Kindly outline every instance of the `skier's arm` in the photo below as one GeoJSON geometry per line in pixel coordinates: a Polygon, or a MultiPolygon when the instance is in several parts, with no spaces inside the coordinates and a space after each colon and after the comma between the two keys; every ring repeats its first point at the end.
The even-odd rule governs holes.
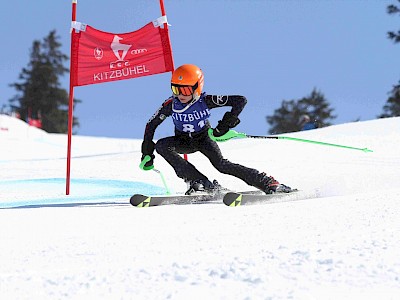
{"type": "Polygon", "coordinates": [[[234,116],[238,117],[241,112],[244,108],[247,103],[247,99],[243,96],[239,95],[206,95],[205,100],[207,105],[209,109],[212,109],[218,107],[223,107],[228,106],[232,107],[231,111],[234,116]]]}
{"type": "Polygon", "coordinates": [[[232,107],[231,111],[226,112],[223,117],[218,123],[217,127],[213,130],[213,134],[215,137],[219,137],[227,133],[230,129],[236,127],[240,122],[238,115],[240,114],[247,102],[247,99],[243,96],[236,95],[228,96],[207,95],[206,100],[207,106],[211,109],[217,107],[228,106],[232,107]]]}
{"type": "Polygon", "coordinates": [[[147,167],[151,167],[153,165],[153,161],[155,157],[153,153],[154,153],[155,143],[153,142],[154,134],[156,129],[166,118],[172,114],[172,99],[167,99],[162,105],[149,120],[146,125],[145,131],[144,133],[144,137],[141,148],[142,156],[141,160],[143,161],[143,158],[148,155],[152,158],[143,166],[147,167]]]}
{"type": "Polygon", "coordinates": [[[168,117],[171,116],[172,112],[172,98],[168,98],[160,107],[147,122],[144,134],[144,141],[152,141],[153,139],[156,128],[168,117]]]}

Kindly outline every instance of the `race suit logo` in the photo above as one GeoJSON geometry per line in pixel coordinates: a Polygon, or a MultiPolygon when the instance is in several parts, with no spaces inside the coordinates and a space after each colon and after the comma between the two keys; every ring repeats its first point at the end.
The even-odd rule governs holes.
{"type": "Polygon", "coordinates": [[[228,100],[228,96],[217,95],[212,97],[212,100],[216,105],[221,106],[225,106],[228,100]]]}

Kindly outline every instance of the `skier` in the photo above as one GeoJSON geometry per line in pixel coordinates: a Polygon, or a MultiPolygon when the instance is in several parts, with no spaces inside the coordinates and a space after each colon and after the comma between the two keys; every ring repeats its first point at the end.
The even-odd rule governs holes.
{"type": "Polygon", "coordinates": [[[263,172],[234,163],[224,158],[218,145],[211,137],[223,137],[231,129],[241,123],[238,117],[247,102],[245,96],[233,95],[226,96],[208,95],[203,92],[204,79],[202,70],[195,65],[185,64],[176,69],[172,74],[171,85],[173,95],[165,101],[150,119],[146,125],[142,147],[142,166],[146,156],[150,156],[150,160],[142,167],[145,171],[153,168],[154,156],[155,149],[173,168],[178,176],[186,181],[189,187],[186,195],[196,191],[214,192],[220,187],[217,181],[212,182],[189,162],[179,154],[187,154],[199,151],[206,156],[217,170],[222,173],[232,175],[259,189],[267,194],[278,192],[291,192],[291,188],[280,183],[272,177],[263,172]],[[175,127],[175,135],[159,139],[155,145],[153,141],[155,130],[166,118],[171,116],[175,127]],[[211,127],[208,119],[212,108],[227,106],[232,107],[231,111],[226,112],[216,127],[208,132],[211,127]]]}
{"type": "Polygon", "coordinates": [[[318,128],[317,123],[317,121],[311,121],[310,117],[307,115],[302,115],[300,118],[299,122],[302,131],[315,129],[318,128]]]}

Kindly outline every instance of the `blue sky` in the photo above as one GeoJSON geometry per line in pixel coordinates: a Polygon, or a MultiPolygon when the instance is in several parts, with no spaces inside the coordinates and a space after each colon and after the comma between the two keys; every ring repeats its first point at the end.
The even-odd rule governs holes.
{"type": "MultiPolygon", "coordinates": [[[[248,134],[267,134],[268,124],[265,117],[281,106],[282,100],[298,99],[310,94],[314,87],[322,92],[335,110],[336,118],[334,124],[346,123],[358,119],[371,120],[381,113],[389,92],[400,79],[400,45],[393,44],[387,37],[387,31],[400,29],[399,18],[386,13],[386,6],[397,2],[393,0],[299,0],[295,1],[283,0],[164,0],[170,26],[170,35],[174,57],[175,67],[185,63],[200,65],[205,74],[205,91],[210,94],[240,94],[247,97],[248,103],[240,117],[241,123],[237,129],[248,134]]],[[[134,138],[142,138],[146,122],[170,94],[170,72],[159,75],[75,88],[75,97],[82,100],[74,112],[79,119],[81,126],[77,131],[82,135],[134,138]]],[[[42,40],[51,30],[56,29],[65,53],[69,55],[70,40],[71,0],[55,1],[46,0],[30,1],[4,1],[0,14],[2,25],[0,29],[2,40],[0,67],[0,107],[16,94],[9,84],[17,81],[21,69],[27,66],[33,39],[42,40]]],[[[104,31],[119,33],[134,31],[160,16],[159,0],[116,1],[92,0],[78,0],[77,20],[104,31]]],[[[173,132],[172,119],[167,119],[158,129],[155,138],[160,138],[173,132]]],[[[211,120],[214,125],[227,109],[213,110],[211,120]]],[[[66,75],[61,84],[68,90],[70,80],[66,75]]]]}

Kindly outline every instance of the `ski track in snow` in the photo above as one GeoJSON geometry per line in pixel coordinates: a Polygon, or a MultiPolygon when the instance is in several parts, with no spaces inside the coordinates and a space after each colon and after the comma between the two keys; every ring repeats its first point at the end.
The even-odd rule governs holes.
{"type": "MultiPolygon", "coordinates": [[[[317,191],[320,197],[305,200],[230,208],[222,204],[178,205],[139,209],[128,205],[129,195],[139,190],[144,193],[161,194],[163,189],[160,177],[154,172],[139,171],[141,140],[95,138],[77,136],[73,138],[73,148],[71,196],[64,196],[66,136],[49,134],[27,127],[18,121],[1,115],[1,125],[11,128],[5,133],[0,132],[0,208],[0,274],[0,294],[2,299],[383,299],[397,299],[400,294],[400,204],[400,118],[394,118],[339,125],[307,132],[295,133],[291,136],[371,148],[373,154],[286,141],[237,140],[220,144],[226,159],[267,171],[284,183],[309,191],[317,191]]],[[[197,153],[188,157],[195,165],[228,188],[241,190],[249,188],[238,179],[219,173],[197,153]]],[[[155,167],[162,170],[169,186],[174,192],[183,192],[185,186],[161,157],[156,156],[155,167]]]]}

